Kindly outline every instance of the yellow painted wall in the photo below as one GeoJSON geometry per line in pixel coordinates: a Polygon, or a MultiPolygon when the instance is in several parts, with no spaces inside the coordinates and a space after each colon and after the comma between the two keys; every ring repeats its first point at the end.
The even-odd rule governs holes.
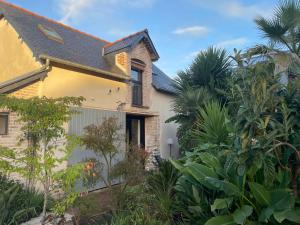
{"type": "Polygon", "coordinates": [[[88,107],[102,109],[113,110],[117,110],[118,105],[122,102],[125,102],[127,88],[125,83],[120,82],[107,79],[74,71],[69,70],[57,67],[52,67],[52,69],[41,85],[41,95],[54,98],[66,96],[70,96],[77,97],[82,96],[86,98],[86,101],[82,103],[84,107],[88,107]]]}
{"type": "Polygon", "coordinates": [[[28,47],[22,40],[18,38],[18,34],[10,24],[4,19],[0,19],[0,53],[1,51],[0,58],[0,82],[12,79],[30,72],[35,70],[41,67],[40,63],[39,63],[34,59],[32,51],[28,47]]]}
{"type": "Polygon", "coordinates": [[[150,109],[159,113],[160,127],[160,146],[161,156],[164,158],[169,158],[170,154],[169,153],[169,147],[167,143],[167,138],[172,138],[174,143],[171,150],[172,150],[172,157],[176,157],[175,158],[179,156],[179,147],[177,137],[177,131],[178,125],[173,122],[171,123],[165,123],[165,121],[175,114],[172,110],[172,101],[173,99],[171,95],[166,94],[156,91],[153,87],[151,92],[152,96],[152,104],[150,109]]]}

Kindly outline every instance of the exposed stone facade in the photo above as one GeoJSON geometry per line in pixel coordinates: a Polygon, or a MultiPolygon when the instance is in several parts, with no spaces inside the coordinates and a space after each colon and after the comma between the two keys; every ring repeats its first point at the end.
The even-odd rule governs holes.
{"type": "MultiPolygon", "coordinates": [[[[132,51],[129,55],[130,59],[138,59],[145,63],[145,67],[143,70],[142,77],[143,87],[142,85],[143,91],[143,101],[142,99],[144,109],[138,109],[136,108],[132,110],[142,111],[145,111],[145,108],[149,108],[151,104],[151,99],[150,95],[152,86],[152,61],[149,54],[147,49],[144,43],[139,43],[132,51]]],[[[127,106],[129,110],[133,108],[132,105],[132,92],[131,85],[128,85],[127,104],[127,106]]],[[[131,60],[129,60],[130,66],[131,69],[131,60]]]]}
{"type": "MultiPolygon", "coordinates": [[[[25,148],[27,145],[28,144],[27,141],[21,142],[23,143],[18,144],[18,142],[22,136],[22,130],[21,132],[22,124],[18,119],[18,117],[16,113],[14,112],[9,112],[8,123],[8,134],[6,135],[0,135],[0,145],[4,146],[5,147],[16,149],[16,150],[25,148]]],[[[6,110],[2,110],[2,112],[7,112],[6,110]]]]}
{"type": "Polygon", "coordinates": [[[122,70],[125,74],[130,75],[130,59],[128,55],[128,53],[124,52],[120,52],[122,53],[117,53],[115,56],[115,60],[116,66],[122,70]]]}
{"type": "MultiPolygon", "coordinates": [[[[14,112],[9,112],[6,110],[0,110],[2,112],[7,112],[9,113],[8,120],[8,134],[6,135],[0,135],[0,145],[5,146],[3,147],[13,148],[17,150],[22,149],[27,147],[28,143],[26,140],[19,143],[20,138],[24,138],[22,136],[22,123],[19,119],[18,115],[14,112]]],[[[40,84],[40,82],[35,82],[37,83],[32,84],[14,92],[9,95],[19,98],[30,98],[36,96],[38,96],[40,84]]]]}
{"type": "Polygon", "coordinates": [[[159,148],[159,127],[160,129],[159,122],[159,117],[157,116],[152,116],[150,117],[146,117],[145,120],[145,142],[146,147],[145,145],[147,151],[150,152],[159,148]]]}

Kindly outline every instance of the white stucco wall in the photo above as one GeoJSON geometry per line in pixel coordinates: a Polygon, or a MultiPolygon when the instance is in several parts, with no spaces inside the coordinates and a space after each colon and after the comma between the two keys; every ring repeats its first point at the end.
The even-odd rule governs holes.
{"type": "Polygon", "coordinates": [[[160,128],[160,150],[162,158],[169,158],[170,156],[170,149],[168,144],[167,143],[167,139],[172,138],[174,144],[173,144],[171,149],[172,153],[172,158],[175,158],[179,156],[179,147],[176,132],[177,134],[177,131],[178,125],[172,122],[173,123],[165,123],[165,121],[175,114],[172,110],[172,99],[173,99],[172,95],[171,95],[156,91],[153,87],[152,89],[152,104],[151,109],[155,111],[159,112],[160,128]]]}

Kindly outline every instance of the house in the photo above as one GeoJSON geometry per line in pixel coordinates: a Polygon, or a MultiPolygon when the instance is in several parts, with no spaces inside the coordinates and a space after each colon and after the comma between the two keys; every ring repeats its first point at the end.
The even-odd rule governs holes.
{"type": "MultiPolygon", "coordinates": [[[[131,143],[142,146],[149,152],[153,154],[159,154],[164,158],[171,156],[175,158],[178,154],[178,145],[176,137],[176,124],[164,122],[173,115],[171,108],[174,92],[171,79],[153,63],[159,59],[159,55],[146,29],[113,42],[109,42],[80,31],[55,21],[36,14],[6,2],[0,0],[0,94],[9,94],[22,98],[29,98],[34,96],[54,98],[66,96],[84,96],[86,100],[80,109],[81,114],[74,116],[66,128],[70,134],[82,135],[83,129],[88,124],[101,122],[106,117],[114,116],[118,118],[123,128],[124,143],[131,143]]],[[[15,147],[16,140],[20,132],[20,125],[17,121],[17,116],[12,112],[0,112],[0,144],[9,147],[15,147]]],[[[69,160],[73,162],[84,156],[79,153],[69,160]]]]}

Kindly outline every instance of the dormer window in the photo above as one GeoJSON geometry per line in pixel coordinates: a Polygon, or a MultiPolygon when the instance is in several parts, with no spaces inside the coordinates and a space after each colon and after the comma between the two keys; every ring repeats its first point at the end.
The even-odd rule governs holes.
{"type": "Polygon", "coordinates": [[[132,68],[131,71],[132,90],[132,105],[135,106],[142,106],[143,102],[142,101],[142,71],[138,69],[134,68],[132,68]]]}
{"type": "Polygon", "coordinates": [[[39,24],[38,27],[41,31],[47,38],[58,42],[62,44],[64,43],[63,39],[53,28],[39,24]]]}

